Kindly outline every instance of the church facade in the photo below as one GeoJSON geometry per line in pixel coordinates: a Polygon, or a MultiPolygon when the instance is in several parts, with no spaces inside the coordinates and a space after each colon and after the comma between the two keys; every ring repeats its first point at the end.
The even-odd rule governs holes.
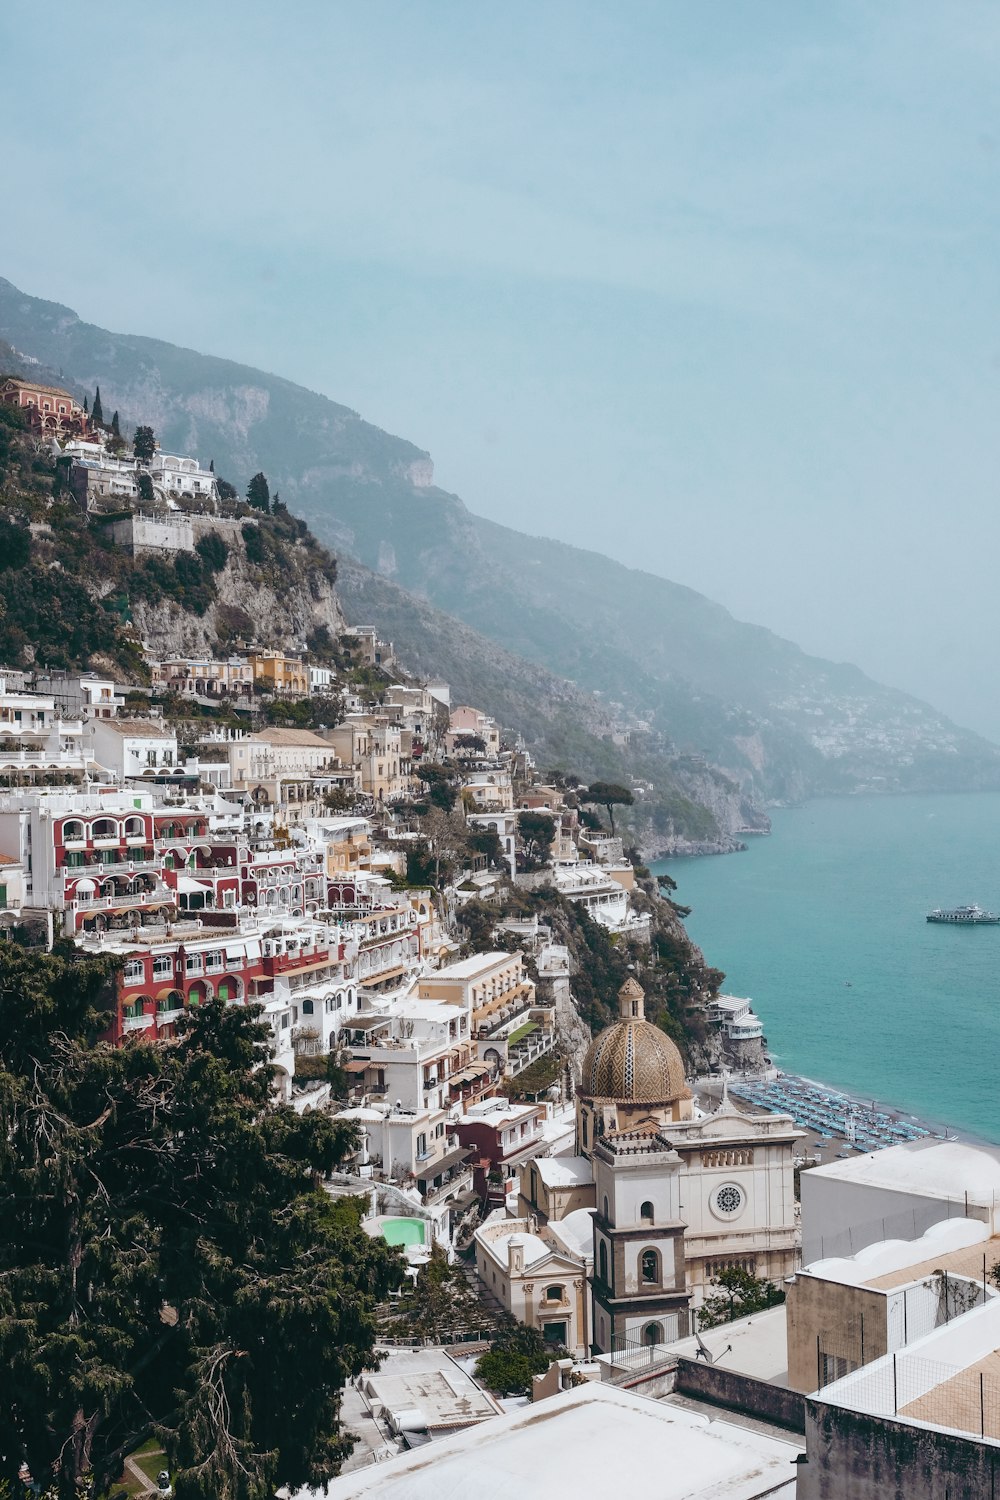
{"type": "Polygon", "coordinates": [[[734,1107],[725,1092],[719,1110],[707,1115],[696,1110],[678,1049],[664,1033],[645,1019],[643,990],[632,978],[619,991],[619,1019],[594,1039],[585,1060],[577,1100],[577,1152],[590,1163],[593,1188],[594,1231],[591,1328],[594,1347],[601,1353],[633,1343],[659,1343],[686,1335],[691,1324],[690,1309],[701,1304],[721,1270],[735,1265],[778,1283],[798,1265],[799,1237],[794,1196],[794,1150],[801,1135],[789,1116],[748,1114],[734,1107]]]}

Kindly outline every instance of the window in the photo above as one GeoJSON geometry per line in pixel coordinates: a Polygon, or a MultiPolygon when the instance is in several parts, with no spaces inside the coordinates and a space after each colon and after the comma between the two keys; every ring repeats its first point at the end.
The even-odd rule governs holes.
{"type": "Polygon", "coordinates": [[[607,1222],[610,1218],[609,1211],[609,1200],[606,1194],[603,1198],[603,1216],[607,1222]]]}
{"type": "Polygon", "coordinates": [[[303,1015],[313,1015],[314,1011],[314,1002],[310,999],[304,999],[302,1003],[302,1011],[303,1015]]]}
{"type": "Polygon", "coordinates": [[[658,1252],[653,1249],[648,1249],[642,1252],[640,1263],[640,1277],[643,1284],[650,1285],[658,1285],[660,1281],[660,1265],[658,1252]]]}
{"type": "Polygon", "coordinates": [[[173,973],[173,959],[169,956],[154,957],[153,966],[153,973],[155,978],[171,978],[173,973]]]}
{"type": "Polygon", "coordinates": [[[651,1322],[644,1327],[642,1338],[643,1343],[649,1346],[660,1344],[664,1342],[664,1338],[662,1325],[657,1322],[651,1322]]]}
{"type": "MultiPolygon", "coordinates": [[[[141,960],[131,960],[125,964],[123,978],[125,983],[130,984],[142,981],[144,974],[144,966],[141,960]]],[[[4,896],[0,896],[0,905],[5,904],[4,896]]]]}
{"type": "Polygon", "coordinates": [[[599,1252],[598,1259],[600,1280],[605,1283],[608,1283],[608,1268],[607,1247],[605,1241],[599,1242],[599,1252]]]}
{"type": "Polygon", "coordinates": [[[643,1221],[652,1223],[655,1217],[654,1206],[651,1201],[647,1200],[642,1203],[640,1210],[640,1216],[643,1221]]]}
{"type": "Polygon", "coordinates": [[[549,1302],[561,1303],[564,1299],[564,1287],[559,1284],[554,1284],[546,1287],[545,1292],[545,1300],[549,1302]]]}
{"type": "Polygon", "coordinates": [[[416,1141],[417,1155],[419,1159],[425,1158],[428,1154],[427,1149],[427,1138],[425,1133],[419,1133],[416,1141]]]}

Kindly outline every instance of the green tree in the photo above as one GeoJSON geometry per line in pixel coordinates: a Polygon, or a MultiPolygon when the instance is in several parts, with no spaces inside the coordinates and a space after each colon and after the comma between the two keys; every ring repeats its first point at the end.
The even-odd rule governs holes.
{"type": "Polygon", "coordinates": [[[212,573],[220,571],[225,566],[229,553],[228,545],[222,536],[215,532],[208,532],[197,542],[195,550],[201,558],[206,569],[212,573]]]}
{"type": "Polygon", "coordinates": [[[565,1356],[566,1352],[564,1348],[546,1342],[539,1330],[515,1323],[512,1327],[502,1330],[491,1343],[490,1350],[479,1358],[476,1367],[476,1377],[491,1390],[503,1396],[530,1395],[533,1375],[543,1373],[552,1361],[565,1356]]]}
{"type": "Polygon", "coordinates": [[[27,565],[31,555],[31,531],[26,527],[20,526],[6,517],[0,517],[0,571],[11,569],[18,569],[27,565]]]}
{"type": "Polygon", "coordinates": [[[148,472],[142,471],[137,474],[137,485],[139,498],[145,502],[151,504],[155,502],[155,493],[153,483],[151,477],[148,472]]]}
{"type": "Polygon", "coordinates": [[[103,426],[103,411],[99,385],[96,385],[95,394],[91,415],[94,424],[103,426]]]}
{"type": "Polygon", "coordinates": [[[615,831],[614,806],[631,806],[634,802],[634,795],[630,789],[619,783],[593,782],[590,787],[580,793],[582,801],[603,805],[608,813],[612,835],[615,831]]]}
{"type": "Polygon", "coordinates": [[[555,821],[553,817],[545,813],[533,811],[523,811],[518,814],[517,825],[527,859],[533,863],[544,863],[549,855],[555,836],[555,821]]]}
{"type": "Polygon", "coordinates": [[[152,1421],[166,1448],[180,1500],[268,1500],[277,1485],[316,1484],[333,1475],[350,1445],[339,1427],[339,1392],[372,1357],[376,1302],[397,1284],[403,1267],[395,1252],[363,1233],[356,1200],[333,1201],[316,1183],[354,1147],[353,1127],[318,1113],[304,1116],[273,1102],[268,1030],[257,1008],[211,1003],[181,1020],[175,1045],[101,1046],[112,967],[110,960],[38,956],[5,944],[0,951],[0,1167],[4,1203],[0,1223],[0,1477],[13,1487],[23,1463],[62,1500],[77,1499],[89,1483],[103,1496],[120,1471],[122,1456],[152,1421]],[[299,1377],[304,1366],[311,1372],[305,1394],[299,1377]]]}
{"type": "Polygon", "coordinates": [[[731,1267],[720,1272],[712,1281],[712,1285],[719,1287],[720,1291],[705,1299],[698,1313],[698,1325],[703,1329],[716,1327],[783,1303],[786,1294],[768,1280],[756,1278],[751,1272],[739,1267],[731,1267]]]}
{"type": "Polygon", "coordinates": [[[114,437],[119,438],[121,437],[119,418],[119,413],[117,409],[113,413],[111,424],[111,430],[114,437]]]}
{"type": "Polygon", "coordinates": [[[457,792],[453,784],[453,773],[443,766],[431,762],[416,769],[415,774],[428,787],[428,798],[432,807],[448,812],[454,809],[457,799],[457,792]]]}
{"type": "Polygon", "coordinates": [[[136,459],[140,462],[146,464],[150,463],[154,457],[156,445],[155,436],[152,426],[141,425],[136,428],[133,440],[133,451],[136,459]]]}
{"type": "Polygon", "coordinates": [[[270,495],[268,481],[263,472],[258,472],[251,479],[248,486],[246,498],[249,504],[255,508],[265,513],[270,513],[270,495]]]}

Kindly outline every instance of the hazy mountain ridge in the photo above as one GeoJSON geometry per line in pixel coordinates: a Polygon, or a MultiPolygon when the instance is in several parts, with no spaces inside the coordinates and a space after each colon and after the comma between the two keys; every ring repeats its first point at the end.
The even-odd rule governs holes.
{"type": "MultiPolygon", "coordinates": [[[[762,627],[744,624],[696,591],[561,542],[527,536],[471,513],[458,498],[433,487],[427,453],[364,422],[355,412],[275,376],[147,338],[116,335],[84,323],[68,309],[27,296],[0,279],[0,336],[87,388],[100,381],[106,411],[116,406],[127,420],[152,421],[165,447],[196,453],[241,487],[259,467],[319,537],[372,570],[352,577],[351,611],[400,638],[384,621],[406,613],[377,589],[377,573],[446,612],[503,648],[594,694],[625,723],[648,726],[654,739],[703,754],[758,796],[786,801],[824,792],[1000,787],[1000,750],[917,700],[874,683],[855,667],[816,659],[762,627]]],[[[443,656],[446,626],[437,633],[443,656]]]]}

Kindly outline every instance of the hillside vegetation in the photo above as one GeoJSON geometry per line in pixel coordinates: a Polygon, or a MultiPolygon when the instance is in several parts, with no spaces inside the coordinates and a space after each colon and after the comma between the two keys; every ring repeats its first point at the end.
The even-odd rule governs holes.
{"type": "MultiPolygon", "coordinates": [[[[429,455],[409,442],[380,431],[350,409],[270,374],[143,337],[114,334],[84,322],[68,308],[31,297],[0,279],[0,336],[83,391],[100,381],[106,405],[117,407],[128,422],[152,422],[166,447],[207,457],[241,489],[260,468],[323,541],[366,566],[352,577],[352,610],[391,636],[414,664],[422,647],[402,621],[401,597],[378,586],[379,574],[512,654],[618,706],[619,717],[650,726],[646,748],[703,756],[744,789],[750,801],[867,790],[975,789],[1000,786],[1000,749],[957,727],[920,701],[874,683],[855,668],[813,658],[770,632],[735,620],[725,609],[691,590],[563,543],[529,537],[476,516],[457,498],[433,487],[429,455]]],[[[466,637],[440,619],[440,639],[450,634],[453,660],[466,637]]],[[[529,733],[527,717],[511,726],[529,733]]]]}

